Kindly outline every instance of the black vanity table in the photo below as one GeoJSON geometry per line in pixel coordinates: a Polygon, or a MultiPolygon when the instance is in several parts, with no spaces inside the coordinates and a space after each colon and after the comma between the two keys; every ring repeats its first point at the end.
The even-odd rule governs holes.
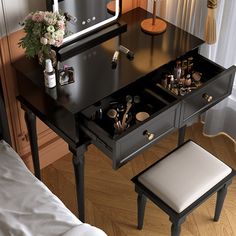
{"type": "Polygon", "coordinates": [[[35,118],[38,117],[68,143],[69,149],[73,154],[73,161],[76,181],[79,218],[84,222],[84,154],[88,145],[92,143],[105,153],[112,161],[114,170],[121,167],[141,151],[157,142],[161,138],[179,128],[179,137],[178,144],[183,143],[186,124],[203,112],[219,102],[231,93],[232,85],[236,67],[225,69],[198,54],[198,47],[205,42],[200,39],[168,23],[166,33],[154,36],[143,33],[140,28],[140,22],[151,15],[139,7],[125,14],[120,18],[127,23],[127,31],[119,35],[114,36],[99,44],[77,53],[76,48],[62,49],[66,52],[62,58],[61,65],[73,66],[75,82],[64,86],[58,85],[51,90],[44,87],[43,68],[38,65],[37,61],[21,58],[12,65],[16,70],[19,82],[19,94],[18,98],[25,113],[25,117],[28,129],[36,177],[40,178],[40,173],[35,118]],[[182,60],[193,56],[195,69],[202,73],[202,85],[184,96],[176,95],[160,85],[164,72],[173,70],[176,59],[182,60]],[[129,127],[119,134],[114,132],[114,121],[106,115],[110,103],[117,100],[126,104],[125,98],[127,94],[132,96],[139,95],[141,102],[137,105],[133,105],[132,109],[138,111],[148,111],[150,117],[144,121],[139,123],[132,121],[129,127]],[[114,52],[121,44],[136,53],[133,61],[128,60],[124,54],[120,54],[116,70],[111,68],[111,59],[114,52]],[[102,110],[102,117],[98,118],[96,114],[102,110]]]}

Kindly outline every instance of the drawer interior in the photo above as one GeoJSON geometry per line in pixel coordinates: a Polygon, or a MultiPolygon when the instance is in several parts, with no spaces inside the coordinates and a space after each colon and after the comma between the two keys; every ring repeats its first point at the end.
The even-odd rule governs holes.
{"type": "Polygon", "coordinates": [[[92,121],[101,128],[110,136],[119,136],[124,134],[141,125],[145,122],[149,120],[159,112],[170,104],[176,100],[176,98],[159,87],[150,83],[143,81],[139,81],[128,86],[122,89],[117,92],[84,110],[82,113],[86,118],[87,120],[92,121]],[[131,107],[127,113],[126,111],[129,102],[131,102],[131,107]],[[124,126],[122,126],[124,115],[125,117],[125,121],[124,126]]]}
{"type": "Polygon", "coordinates": [[[210,79],[216,76],[221,73],[225,70],[224,68],[218,65],[204,57],[200,55],[195,55],[193,71],[196,71],[202,73],[201,83],[202,82],[206,82],[210,79]]]}
{"type": "Polygon", "coordinates": [[[196,90],[201,87],[207,82],[211,79],[225,71],[225,69],[215,63],[200,55],[195,51],[187,54],[180,58],[165,65],[153,75],[153,82],[164,89],[165,91],[170,92],[176,96],[181,97],[186,95],[196,90]],[[180,67],[181,74],[180,78],[177,77],[176,66],[179,61],[180,67]],[[183,69],[184,68],[183,64],[187,65],[187,68],[183,69]]]}

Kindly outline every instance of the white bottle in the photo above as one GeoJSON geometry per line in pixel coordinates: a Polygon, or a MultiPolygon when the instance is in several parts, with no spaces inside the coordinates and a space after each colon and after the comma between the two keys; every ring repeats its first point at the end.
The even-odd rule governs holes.
{"type": "Polygon", "coordinates": [[[45,86],[49,88],[52,88],[56,86],[56,78],[55,71],[52,65],[52,61],[50,59],[46,59],[45,64],[44,76],[45,86]]]}

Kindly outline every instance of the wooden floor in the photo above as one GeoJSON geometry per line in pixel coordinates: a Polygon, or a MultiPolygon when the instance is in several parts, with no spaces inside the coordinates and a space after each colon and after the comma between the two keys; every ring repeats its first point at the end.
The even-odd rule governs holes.
{"type": "MultiPolygon", "coordinates": [[[[102,229],[110,236],[155,236],[170,235],[170,223],[167,215],[152,203],[148,200],[147,204],[144,222],[144,228],[140,231],[136,229],[136,194],[134,191],[134,187],[130,180],[135,175],[170,151],[176,146],[177,134],[175,133],[165,138],[159,143],[143,153],[115,172],[111,166],[111,161],[95,147],[91,145],[85,156],[85,172],[86,222],[96,226],[102,229]]],[[[236,177],[229,189],[220,220],[218,223],[212,221],[215,203],[215,195],[213,196],[188,216],[182,227],[181,236],[221,236],[236,235],[236,177]]],[[[67,155],[42,170],[43,181],[65,204],[71,211],[77,215],[75,195],[75,186],[73,170],[71,162],[71,156],[67,155]]],[[[236,155],[233,142],[226,138],[222,135],[217,137],[211,138],[205,137],[201,134],[202,128],[202,124],[196,124],[188,128],[186,138],[190,138],[200,144],[222,160],[236,169],[236,155]]]]}

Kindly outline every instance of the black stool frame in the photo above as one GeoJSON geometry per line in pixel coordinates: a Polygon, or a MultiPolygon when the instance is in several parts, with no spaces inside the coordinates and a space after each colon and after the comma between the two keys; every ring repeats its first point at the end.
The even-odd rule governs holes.
{"type": "Polygon", "coordinates": [[[187,215],[193,211],[197,207],[215,193],[217,192],[217,199],[215,209],[214,221],[218,221],[220,216],[220,215],[227,192],[227,187],[232,183],[232,179],[236,174],[236,172],[233,168],[231,173],[213,187],[198,199],[189,206],[183,211],[179,213],[175,211],[157,196],[153,192],[146,188],[143,184],[138,181],[138,177],[162,160],[168,156],[182,146],[192,140],[188,140],[180,146],[175,149],[156,162],[146,169],[133,178],[131,179],[135,184],[135,190],[138,194],[137,204],[138,210],[138,229],[142,230],[144,217],[146,201],[148,198],[158,206],[165,212],[169,215],[169,218],[172,223],[171,230],[171,236],[179,236],[181,229],[181,225],[185,220],[187,215]]]}

